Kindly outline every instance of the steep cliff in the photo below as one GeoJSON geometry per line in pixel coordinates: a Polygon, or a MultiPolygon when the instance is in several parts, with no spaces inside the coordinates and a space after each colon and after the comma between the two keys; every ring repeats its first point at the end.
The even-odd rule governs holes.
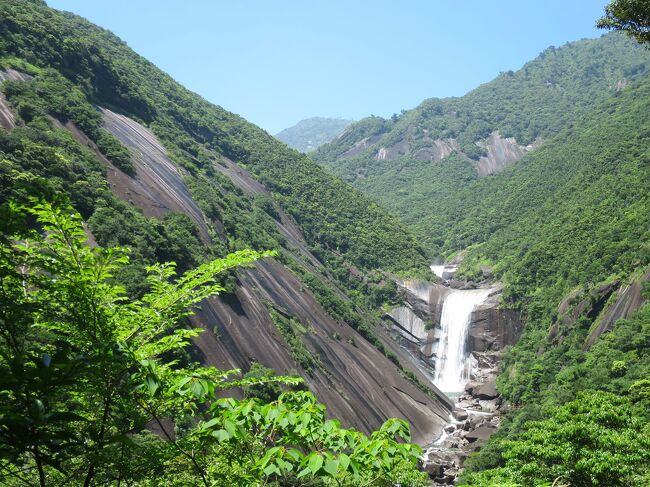
{"type": "MultiPolygon", "coordinates": [[[[252,359],[284,374],[299,372],[306,375],[311,389],[329,406],[331,415],[368,432],[387,417],[406,417],[411,421],[414,437],[419,441],[426,441],[441,427],[448,412],[446,405],[433,400],[402,377],[399,369],[346,323],[337,323],[322,307],[296,276],[277,261],[256,263],[255,269],[241,274],[234,295],[212,300],[204,304],[194,321],[206,330],[197,341],[198,351],[204,363],[227,369],[249,367],[252,359]],[[296,320],[307,330],[299,337],[318,363],[310,375],[292,357],[291,346],[277,329],[269,310],[276,310],[296,320]],[[376,376],[377,369],[382,371],[381,380],[376,376]]],[[[143,193],[153,195],[151,200],[158,208],[162,206],[185,213],[195,221],[200,229],[204,226],[203,216],[193,200],[178,170],[167,157],[166,152],[152,133],[137,122],[103,109],[104,126],[134,153],[136,173],[125,188],[115,179],[111,189],[122,198],[132,199],[143,193]]],[[[287,238],[287,247],[307,259],[313,270],[326,272],[306,247],[306,243],[296,225],[283,213],[275,222],[279,231],[287,238]]],[[[239,187],[246,191],[268,193],[267,189],[234,162],[225,160],[224,165],[214,164],[239,187]]],[[[145,200],[137,204],[145,213],[153,210],[145,200]]]]}

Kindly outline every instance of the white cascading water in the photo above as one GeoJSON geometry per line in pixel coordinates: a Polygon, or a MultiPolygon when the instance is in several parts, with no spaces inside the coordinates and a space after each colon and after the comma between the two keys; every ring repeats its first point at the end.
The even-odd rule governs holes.
{"type": "Polygon", "coordinates": [[[433,273],[441,279],[445,279],[449,278],[456,272],[458,267],[456,265],[448,264],[444,264],[442,265],[431,265],[430,268],[433,273]]]}
{"type": "Polygon", "coordinates": [[[477,289],[475,290],[453,290],[447,295],[443,304],[441,319],[441,333],[436,352],[437,361],[436,363],[434,383],[441,391],[450,394],[462,392],[469,379],[471,367],[466,345],[472,311],[490,295],[490,289],[477,289]]]}

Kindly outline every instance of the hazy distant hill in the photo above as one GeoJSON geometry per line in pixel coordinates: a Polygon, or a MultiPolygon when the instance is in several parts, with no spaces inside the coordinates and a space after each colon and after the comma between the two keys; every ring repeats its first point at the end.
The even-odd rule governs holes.
{"type": "Polygon", "coordinates": [[[279,132],[275,137],[293,148],[303,152],[309,152],[326,143],[330,142],[354,121],[336,118],[314,117],[299,122],[295,125],[279,132]]]}

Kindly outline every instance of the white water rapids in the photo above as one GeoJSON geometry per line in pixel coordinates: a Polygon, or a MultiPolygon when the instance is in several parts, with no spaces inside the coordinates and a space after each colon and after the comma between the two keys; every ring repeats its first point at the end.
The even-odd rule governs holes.
{"type": "Polygon", "coordinates": [[[491,289],[477,289],[475,290],[451,290],[444,300],[441,318],[441,333],[436,352],[437,357],[435,370],[434,383],[440,390],[448,394],[455,394],[463,391],[465,386],[469,379],[471,370],[471,364],[466,345],[472,311],[489,296],[491,289]]]}

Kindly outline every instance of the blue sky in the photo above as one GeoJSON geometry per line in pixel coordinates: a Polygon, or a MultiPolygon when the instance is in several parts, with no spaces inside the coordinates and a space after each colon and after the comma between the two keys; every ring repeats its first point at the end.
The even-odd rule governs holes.
{"type": "Polygon", "coordinates": [[[548,46],[603,34],[594,28],[595,21],[602,13],[607,0],[492,0],[229,0],[47,0],[51,7],[74,12],[115,33],[133,48],[187,87],[213,102],[246,118],[273,133],[311,116],[329,116],[358,119],[371,114],[386,116],[415,106],[428,97],[459,96],[509,69],[516,70],[548,46]]]}

